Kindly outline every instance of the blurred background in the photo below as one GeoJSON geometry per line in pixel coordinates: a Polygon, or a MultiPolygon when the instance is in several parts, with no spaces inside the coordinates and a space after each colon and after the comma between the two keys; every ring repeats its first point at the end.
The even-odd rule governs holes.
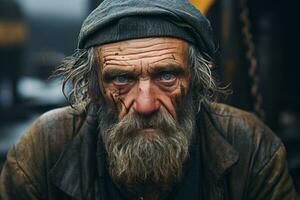
{"type": "MultiPolygon", "coordinates": [[[[300,76],[300,70],[299,61],[297,60],[300,46],[300,14],[297,0],[289,0],[283,1],[270,0],[189,0],[211,20],[215,33],[215,41],[218,47],[214,71],[225,85],[229,83],[233,93],[222,101],[231,105],[256,113],[284,142],[288,153],[288,164],[298,191],[300,193],[300,85],[297,81],[300,76]]],[[[102,0],[0,0],[0,170],[8,149],[22,136],[33,121],[42,113],[53,108],[67,105],[61,91],[61,81],[56,79],[49,79],[50,74],[60,63],[64,57],[73,53],[77,44],[77,37],[83,20],[102,0]]]]}

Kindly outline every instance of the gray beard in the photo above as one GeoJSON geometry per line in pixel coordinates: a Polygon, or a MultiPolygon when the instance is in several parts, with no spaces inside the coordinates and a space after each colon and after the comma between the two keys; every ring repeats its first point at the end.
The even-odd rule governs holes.
{"type": "Polygon", "coordinates": [[[117,114],[108,113],[106,107],[99,110],[99,129],[107,155],[109,173],[113,181],[118,184],[124,186],[133,191],[139,188],[147,186],[154,186],[163,191],[168,191],[175,182],[179,181],[182,175],[183,162],[188,158],[189,147],[195,123],[195,113],[192,104],[191,97],[189,100],[182,105],[186,105],[177,112],[178,118],[177,122],[162,105],[158,112],[146,117],[131,111],[121,120],[117,121],[117,114]],[[145,128],[154,128],[156,131],[150,134],[136,131],[145,128]]]}

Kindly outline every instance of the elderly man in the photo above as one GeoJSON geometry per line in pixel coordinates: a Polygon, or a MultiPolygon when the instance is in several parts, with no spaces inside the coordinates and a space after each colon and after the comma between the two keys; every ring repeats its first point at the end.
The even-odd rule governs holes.
{"type": "Polygon", "coordinates": [[[32,126],[24,137],[10,150],[1,177],[1,195],[3,199],[99,199],[103,200],[134,199],[144,199],[155,200],[160,199],[253,200],[289,200],[298,199],[286,164],[284,147],[278,138],[252,114],[222,104],[212,103],[216,94],[223,91],[215,83],[211,75],[212,59],[215,52],[210,24],[206,18],[186,0],[106,0],[84,21],[79,38],[79,50],[72,56],[66,59],[57,72],[65,77],[63,87],[72,106],[51,111],[40,117],[32,126]]]}

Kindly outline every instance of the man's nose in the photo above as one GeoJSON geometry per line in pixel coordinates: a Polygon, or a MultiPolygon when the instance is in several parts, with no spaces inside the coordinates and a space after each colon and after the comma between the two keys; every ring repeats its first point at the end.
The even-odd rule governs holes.
{"type": "Polygon", "coordinates": [[[138,91],[133,107],[136,112],[140,114],[147,115],[152,113],[156,111],[160,108],[160,103],[156,97],[155,93],[152,91],[151,90],[151,85],[150,80],[139,81],[139,86],[138,91]]]}

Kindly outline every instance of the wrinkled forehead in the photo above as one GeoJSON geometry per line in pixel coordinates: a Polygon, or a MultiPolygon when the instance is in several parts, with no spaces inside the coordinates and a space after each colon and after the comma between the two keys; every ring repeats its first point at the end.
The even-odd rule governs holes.
{"type": "Polygon", "coordinates": [[[174,64],[184,66],[186,66],[187,62],[188,43],[185,41],[180,39],[167,37],[159,37],[155,38],[149,38],[135,39],[101,45],[96,48],[98,55],[99,60],[103,68],[116,65],[121,66],[137,66],[142,64],[145,65],[168,64],[174,64]]]}

